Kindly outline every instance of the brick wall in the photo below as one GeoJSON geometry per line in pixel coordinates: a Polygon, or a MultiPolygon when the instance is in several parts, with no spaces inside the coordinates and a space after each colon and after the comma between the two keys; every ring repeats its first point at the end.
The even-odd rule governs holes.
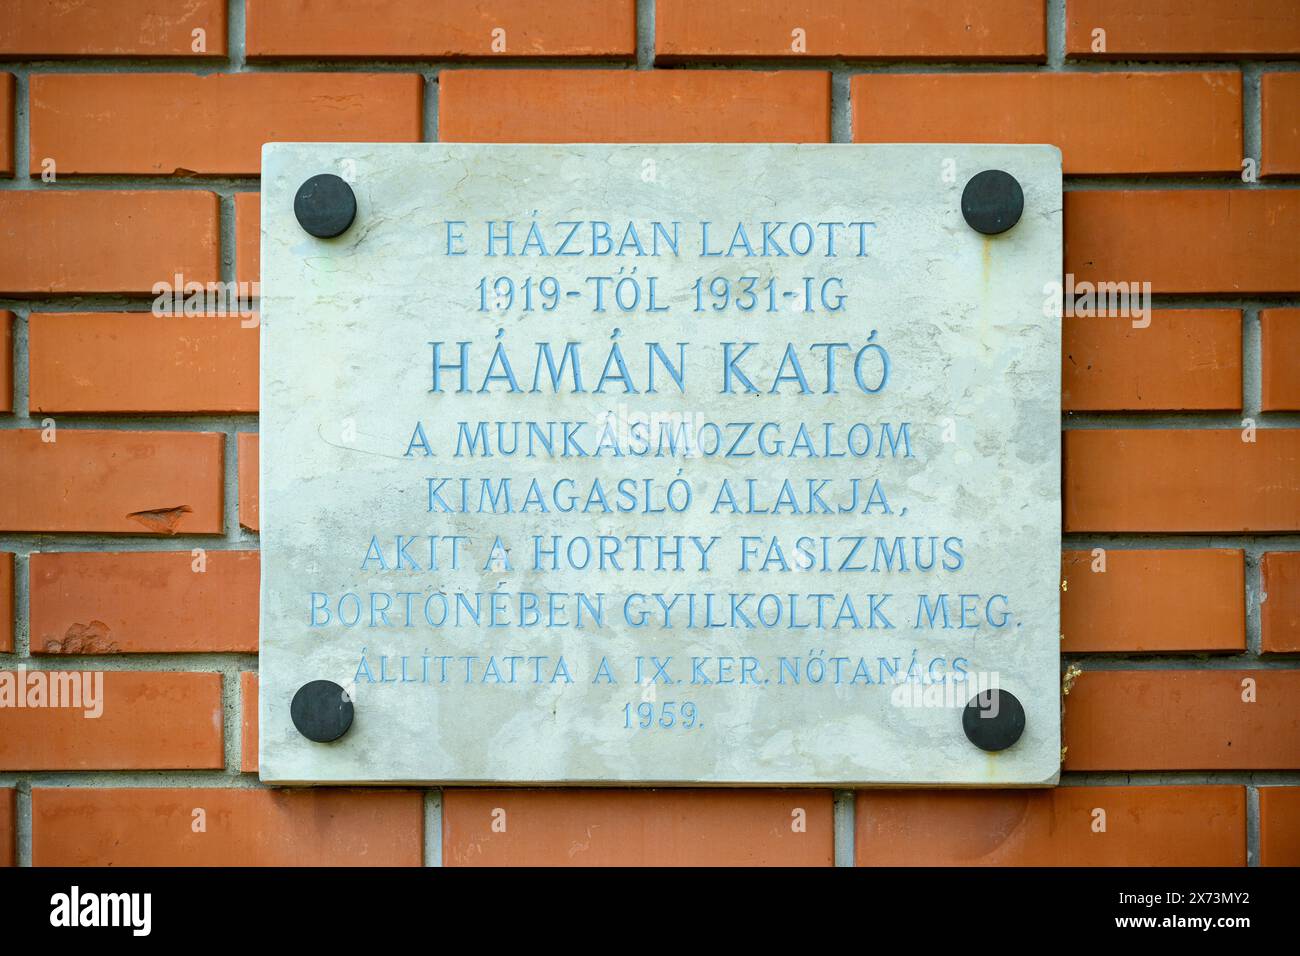
{"type": "Polygon", "coordinates": [[[97,721],[57,709],[0,709],[0,864],[788,863],[793,864],[1300,864],[1300,5],[1294,0],[492,0],[434,3],[423,0],[3,0],[0,38],[0,668],[102,671],[111,705],[97,721]],[[1109,319],[1065,319],[1062,620],[1064,663],[1082,668],[1065,702],[1063,786],[1051,791],[268,790],[257,782],[257,332],[228,317],[158,320],[148,314],[157,281],[250,281],[258,277],[258,147],[268,140],[421,141],[970,141],[1058,143],[1065,157],[1066,270],[1078,280],[1150,281],[1157,307],[1148,329],[1109,319]],[[505,834],[491,828],[497,809],[511,820],[505,834]]]}

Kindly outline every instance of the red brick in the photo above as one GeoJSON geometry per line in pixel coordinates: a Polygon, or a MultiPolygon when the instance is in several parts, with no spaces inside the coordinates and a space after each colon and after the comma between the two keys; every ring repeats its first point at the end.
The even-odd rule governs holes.
{"type": "Polygon", "coordinates": [[[442,141],[525,142],[827,142],[830,134],[830,78],[828,73],[807,71],[773,73],[703,70],[634,71],[630,70],[450,70],[440,74],[439,137],[442,141]]]}
{"type": "Polygon", "coordinates": [[[0,498],[0,531],[160,534],[220,534],[223,530],[223,435],[219,433],[110,431],[84,430],[58,427],[55,442],[43,442],[41,429],[0,430],[0,486],[6,490],[0,498]]]}
{"type": "Polygon", "coordinates": [[[30,409],[34,412],[178,413],[255,412],[258,406],[258,332],[256,315],[246,319],[236,315],[157,317],[150,313],[34,313],[29,316],[30,409]]]}
{"type": "Polygon", "coordinates": [[[1070,0],[1066,7],[1066,53],[1071,56],[1128,59],[1232,59],[1242,56],[1287,55],[1300,53],[1300,23],[1293,0],[1094,0],[1070,0]],[[1105,29],[1105,51],[1093,53],[1093,30],[1105,29]]]}
{"type": "Polygon", "coordinates": [[[0,413],[11,413],[13,409],[13,330],[14,316],[12,312],[0,309],[0,413]]]}
{"type": "Polygon", "coordinates": [[[757,4],[751,0],[658,0],[656,7],[656,55],[662,58],[705,57],[713,60],[734,57],[845,57],[856,58],[1044,60],[1046,51],[1044,5],[1036,0],[1008,0],[995,4],[971,0],[787,0],[757,4]],[[803,29],[806,52],[794,52],[793,30],[803,29]]]}
{"type": "Polygon", "coordinates": [[[1063,742],[1067,749],[1064,771],[1210,770],[1292,770],[1300,768],[1300,670],[1263,670],[1089,671],[1086,667],[1065,699],[1063,742]],[[1255,702],[1243,701],[1246,680],[1254,680],[1255,702]]]}
{"type": "Polygon", "coordinates": [[[236,251],[235,268],[237,281],[241,283],[260,283],[260,193],[237,193],[235,197],[235,229],[236,251]]]}
{"type": "Polygon", "coordinates": [[[6,0],[5,22],[0,25],[0,58],[22,58],[72,56],[95,57],[140,56],[212,57],[226,55],[225,0],[187,0],[181,5],[172,0],[77,0],[71,3],[54,0],[6,0]],[[196,28],[205,31],[203,53],[194,51],[196,28]]]}
{"type": "MultiPolygon", "coordinates": [[[[13,74],[0,72],[0,177],[12,178],[14,171],[14,155],[13,132],[15,119],[14,114],[15,91],[16,85],[13,74]]],[[[0,34],[0,43],[3,43],[3,34],[0,34]]]]}
{"type": "Polygon", "coordinates": [[[1260,315],[1262,338],[1262,411],[1300,411],[1300,309],[1264,309],[1260,315]]]}
{"type": "Polygon", "coordinates": [[[0,867],[12,867],[17,865],[16,845],[17,841],[16,824],[16,791],[13,787],[0,788],[0,867]]]}
{"type": "Polygon", "coordinates": [[[260,171],[261,146],[268,141],[321,142],[396,142],[421,140],[423,78],[417,74],[307,73],[252,73],[208,75],[146,73],[142,74],[43,74],[30,77],[32,169],[38,169],[41,157],[54,158],[59,174],[257,175],[260,171]]]}
{"type": "Polygon", "coordinates": [[[1240,172],[1242,151],[1241,76],[1237,71],[1208,72],[1080,73],[982,73],[876,74],[855,76],[851,82],[854,142],[999,143],[1051,143],[1061,148],[1065,174],[1240,172]],[[1105,135],[1080,117],[1105,117],[1105,135]]]}
{"type": "Polygon", "coordinates": [[[237,439],[238,475],[238,503],[240,523],[243,527],[253,531],[259,530],[259,515],[260,511],[259,494],[259,438],[257,433],[240,432],[237,439]]]}
{"type": "Polygon", "coordinates": [[[1264,554],[1261,562],[1263,595],[1261,604],[1262,650],[1266,653],[1300,653],[1300,552],[1270,552],[1264,554]]]}
{"type": "Polygon", "coordinates": [[[89,293],[156,294],[157,283],[174,283],[177,273],[187,282],[219,282],[219,207],[217,195],[204,191],[80,191],[48,190],[0,191],[0,293],[71,294],[89,293]]]}
{"type": "Polygon", "coordinates": [[[279,790],[236,788],[120,788],[98,789],[36,787],[32,793],[32,862],[39,866],[420,866],[423,853],[423,796],[420,792],[345,789],[279,790]],[[196,820],[205,821],[204,832],[195,832],[196,820]]]}
{"type": "MultiPolygon", "coordinates": [[[[106,671],[102,675],[102,713],[98,718],[85,716],[85,708],[0,707],[0,770],[89,770],[218,769],[224,766],[221,674],[212,673],[106,671]]],[[[29,682],[36,671],[28,671],[26,678],[29,682]]]]}
{"type": "Polygon", "coordinates": [[[1129,550],[1106,548],[1104,572],[1091,570],[1096,560],[1091,551],[1068,551],[1063,555],[1065,587],[1061,596],[1062,651],[1069,652],[1201,653],[1218,651],[1241,652],[1245,650],[1245,613],[1244,553],[1241,549],[1129,550]]]}
{"type": "Polygon", "coordinates": [[[1239,786],[1063,787],[1046,790],[967,790],[861,791],[856,795],[855,852],[857,866],[1244,866],[1246,862],[1246,804],[1244,788],[1239,786]]]}
{"type": "Polygon", "coordinates": [[[0,653],[11,653],[14,647],[15,603],[15,582],[14,569],[15,559],[12,553],[0,552],[0,653]]]}
{"type": "Polygon", "coordinates": [[[1239,410],[1242,406],[1242,319],[1240,310],[1221,309],[1213,310],[1151,310],[1146,327],[1134,327],[1135,318],[1119,316],[1065,316],[1063,322],[1062,405],[1064,411],[1239,410]]]}
{"type": "Polygon", "coordinates": [[[1150,532],[1267,532],[1300,530],[1300,429],[1260,429],[1256,430],[1254,442],[1246,442],[1240,429],[1068,429],[1064,436],[1064,527],[1067,532],[1145,531],[1150,532]]]}
{"type": "Polygon", "coordinates": [[[692,790],[482,790],[448,789],[443,792],[443,859],[447,866],[760,866],[830,866],[833,861],[833,811],[831,794],[826,791],[692,790]],[[794,832],[791,827],[802,818],[807,832],[794,832]]]}
{"type": "Polygon", "coordinates": [[[259,552],[206,550],[200,558],[185,550],[161,552],[34,552],[30,559],[30,649],[33,654],[256,652],[258,648],[259,552]]]}
{"type": "Polygon", "coordinates": [[[430,3],[426,0],[248,0],[246,9],[248,57],[350,57],[399,58],[595,56],[633,58],[636,52],[635,0],[566,0],[561,4],[521,0],[493,0],[484,4],[430,3]],[[494,49],[494,30],[504,30],[505,50],[494,49]]]}
{"type": "Polygon", "coordinates": [[[1260,866],[1300,866],[1300,787],[1260,787],[1259,792],[1260,826],[1260,866]]]}
{"type": "Polygon", "coordinates": [[[1086,190],[1065,192],[1065,265],[1076,281],[1151,282],[1153,293],[1266,293],[1300,291],[1300,246],[1293,239],[1300,230],[1300,190],[1182,189],[1158,191],[1138,190],[1086,190]]]}
{"type": "MultiPolygon", "coordinates": [[[[1300,173],[1300,72],[1290,73],[1264,73],[1261,79],[1262,140],[1261,173],[1266,176],[1300,173]]],[[[1295,23],[1300,23],[1300,9],[1294,12],[1295,23]]]]}
{"type": "Polygon", "coordinates": [[[242,671],[240,675],[241,717],[241,755],[240,770],[244,773],[258,773],[260,764],[259,759],[259,674],[253,671],[242,671]]]}

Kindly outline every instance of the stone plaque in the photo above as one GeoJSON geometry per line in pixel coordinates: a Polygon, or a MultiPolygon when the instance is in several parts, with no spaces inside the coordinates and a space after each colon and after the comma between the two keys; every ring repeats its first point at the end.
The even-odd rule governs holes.
{"type": "Polygon", "coordinates": [[[1059,769],[1060,325],[1048,303],[1062,270],[1061,154],[1049,146],[272,144],[264,150],[262,187],[261,586],[260,776],[270,783],[389,783],[1046,785],[1059,769]]]}

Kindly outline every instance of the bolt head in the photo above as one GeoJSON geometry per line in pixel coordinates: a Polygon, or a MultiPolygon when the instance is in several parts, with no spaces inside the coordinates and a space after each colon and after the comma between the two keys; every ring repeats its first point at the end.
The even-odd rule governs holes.
{"type": "Polygon", "coordinates": [[[962,712],[962,726],[967,737],[976,746],[985,751],[994,752],[1005,750],[1015,744],[1023,734],[1026,722],[1024,709],[1019,700],[1010,692],[991,688],[972,697],[962,712]]]}
{"type": "Polygon", "coordinates": [[[1022,188],[1014,176],[1002,170],[991,169],[979,172],[969,180],[963,191],[961,202],[962,214],[968,224],[976,231],[986,235],[997,235],[1012,229],[1020,219],[1024,208],[1024,198],[1022,188]]]}
{"type": "Polygon", "coordinates": [[[357,206],[354,192],[347,182],[337,175],[327,173],[311,177],[299,187],[294,200],[295,215],[302,228],[311,235],[323,239],[334,238],[344,233],[351,225],[355,218],[357,206]]]}
{"type": "Polygon", "coordinates": [[[327,743],[341,738],[351,727],[354,715],[354,705],[344,688],[332,681],[316,680],[303,685],[296,693],[291,703],[291,718],[296,728],[307,738],[318,743],[327,743]]]}

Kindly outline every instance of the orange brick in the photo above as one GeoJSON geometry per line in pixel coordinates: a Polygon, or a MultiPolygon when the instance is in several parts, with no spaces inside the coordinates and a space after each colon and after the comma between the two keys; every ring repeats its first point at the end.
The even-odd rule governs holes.
{"type": "Polygon", "coordinates": [[[82,430],[60,427],[53,442],[43,442],[41,429],[0,430],[0,509],[0,531],[160,534],[218,534],[223,532],[223,435],[218,433],[110,431],[82,430]]]}
{"type": "Polygon", "coordinates": [[[259,773],[259,720],[258,716],[259,698],[259,674],[253,671],[245,671],[240,674],[241,713],[241,759],[240,768],[243,773],[259,773]]]}
{"type": "Polygon", "coordinates": [[[259,515],[260,511],[259,496],[259,437],[257,433],[240,432],[237,439],[238,475],[238,502],[240,525],[254,531],[259,530],[259,515]]]}
{"type": "Polygon", "coordinates": [[[1262,649],[1265,653],[1300,653],[1300,552],[1270,552],[1264,554],[1261,562],[1263,595],[1261,607],[1262,649]]]}
{"type": "Polygon", "coordinates": [[[1104,571],[1092,571],[1097,560],[1091,551],[1067,551],[1063,556],[1065,587],[1061,595],[1062,651],[1069,652],[1195,653],[1246,650],[1244,553],[1241,549],[1127,550],[1108,548],[1104,555],[1104,571]]]}
{"type": "MultiPolygon", "coordinates": [[[[1264,73],[1261,79],[1262,139],[1261,173],[1266,176],[1300,173],[1300,72],[1288,73],[1264,73]]],[[[1294,12],[1295,22],[1300,23],[1300,10],[1294,12]]]]}
{"type": "Polygon", "coordinates": [[[246,319],[233,315],[157,317],[150,313],[34,313],[29,316],[30,409],[34,412],[180,413],[255,412],[258,406],[258,332],[256,315],[246,319]]]}
{"type": "Polygon", "coordinates": [[[1202,293],[1287,292],[1300,290],[1300,245],[1293,240],[1300,231],[1300,190],[1086,190],[1065,192],[1065,265],[1076,281],[1150,282],[1154,293],[1202,293]],[[1167,241],[1170,236],[1180,237],[1178,242],[1167,241]]]}
{"type": "Polygon", "coordinates": [[[1151,310],[1148,326],[1135,329],[1133,317],[1067,315],[1063,320],[1062,409],[1068,411],[1236,410],[1242,408],[1242,331],[1240,310],[1220,309],[1216,310],[1151,310]]]}
{"type": "MultiPolygon", "coordinates": [[[[15,81],[13,74],[0,72],[0,177],[12,177],[14,172],[14,148],[13,144],[15,81]]],[[[4,35],[0,34],[0,43],[4,35]]]]}
{"type": "Polygon", "coordinates": [[[1264,309],[1260,315],[1262,338],[1262,411],[1289,411],[1300,410],[1300,309],[1264,309]]]}
{"type": "Polygon", "coordinates": [[[1088,671],[1086,667],[1065,699],[1063,742],[1067,749],[1064,771],[1178,770],[1183,771],[1239,770],[1292,770],[1300,767],[1300,670],[1258,670],[1088,671]],[[1254,702],[1242,700],[1253,686],[1254,702]]]}
{"type": "Polygon", "coordinates": [[[208,550],[198,557],[186,550],[162,552],[80,552],[32,553],[30,560],[30,649],[33,654],[166,653],[201,652],[256,652],[258,648],[259,552],[208,550]]]}
{"type": "Polygon", "coordinates": [[[13,787],[0,788],[0,867],[12,867],[17,864],[16,843],[16,791],[13,787]]]}
{"type": "Polygon", "coordinates": [[[14,316],[12,312],[0,309],[0,413],[11,413],[13,409],[13,328],[14,316]]]}
{"type": "Polygon", "coordinates": [[[828,73],[807,71],[773,73],[703,70],[634,71],[630,70],[450,70],[440,74],[439,137],[442,141],[524,142],[828,142],[830,133],[830,78],[828,73]]]}
{"type": "Polygon", "coordinates": [[[691,790],[484,790],[450,789],[443,792],[443,857],[447,866],[758,866],[829,866],[833,861],[833,811],[831,794],[827,791],[691,790]],[[807,831],[795,833],[791,825],[802,818],[807,831]]]}
{"type": "Polygon", "coordinates": [[[1296,15],[1294,0],[1070,0],[1066,7],[1066,53],[1071,56],[1126,59],[1197,58],[1231,59],[1240,56],[1300,53],[1300,19],[1296,15]],[[1105,30],[1105,51],[1093,51],[1095,29],[1105,30]]]}
{"type": "Polygon", "coordinates": [[[56,0],[6,0],[5,22],[0,25],[0,58],[26,58],[55,56],[113,57],[120,56],[182,56],[186,57],[221,56],[226,55],[226,21],[224,0],[190,0],[180,5],[171,0],[77,0],[73,4],[56,0]],[[203,52],[196,51],[194,30],[202,30],[203,52]]]}
{"type": "Polygon", "coordinates": [[[278,790],[235,788],[122,788],[96,789],[36,787],[32,793],[32,863],[37,866],[420,866],[423,854],[423,796],[420,792],[346,789],[278,790]],[[200,810],[207,829],[194,832],[200,810]]]}
{"type": "Polygon", "coordinates": [[[75,191],[61,190],[0,191],[0,292],[69,294],[90,293],[155,294],[156,283],[174,283],[177,273],[187,282],[219,282],[219,207],[217,195],[204,191],[75,191]]]}
{"type": "Polygon", "coordinates": [[[249,0],[246,8],[248,57],[495,57],[596,56],[633,58],[636,51],[635,0],[566,0],[561,4],[541,4],[533,0],[493,0],[489,4],[430,3],[426,0],[249,0]]]}
{"type": "Polygon", "coordinates": [[[234,196],[236,253],[235,268],[237,281],[243,283],[260,283],[260,193],[239,193],[234,196]]]}
{"type": "Polygon", "coordinates": [[[854,142],[1001,143],[1049,143],[1061,147],[1066,174],[1239,172],[1242,153],[1241,75],[1237,72],[1078,73],[861,74],[851,80],[854,142]],[[1105,135],[1080,117],[1105,117],[1105,135]]]}
{"type": "Polygon", "coordinates": [[[14,554],[0,551],[0,653],[9,653],[13,651],[14,645],[13,641],[15,617],[14,586],[14,554]]]}
{"type": "Polygon", "coordinates": [[[655,10],[656,56],[666,59],[689,57],[844,57],[859,58],[1044,60],[1046,51],[1044,5],[1036,0],[1009,0],[995,4],[971,0],[787,0],[757,4],[750,0],[658,0],[655,10]],[[804,30],[805,50],[796,53],[793,33],[797,29],[804,30]]]}
{"type": "Polygon", "coordinates": [[[855,856],[857,866],[1244,866],[1246,862],[1246,800],[1243,786],[1100,786],[1034,790],[860,791],[855,798],[855,856]]]}
{"type": "Polygon", "coordinates": [[[1264,532],[1300,530],[1300,429],[1257,429],[1254,442],[1246,442],[1240,429],[1075,429],[1064,432],[1064,525],[1067,532],[1147,531],[1152,532],[1264,532]]]}
{"type": "Polygon", "coordinates": [[[1260,866],[1300,866],[1300,787],[1260,787],[1259,792],[1260,830],[1260,866]]]}
{"type": "Polygon", "coordinates": [[[418,74],[306,73],[249,73],[208,75],[146,73],[142,74],[43,74],[30,77],[31,168],[39,169],[41,157],[52,157],[60,174],[257,175],[260,171],[261,146],[268,141],[321,142],[401,142],[421,139],[423,79],[418,74]]]}
{"type": "MultiPolygon", "coordinates": [[[[218,769],[224,766],[221,674],[212,673],[103,671],[102,676],[102,714],[98,717],[87,716],[84,697],[80,707],[0,707],[0,770],[87,770],[218,769]]],[[[60,671],[47,673],[79,674],[78,686],[94,679],[91,671],[60,671]]],[[[28,670],[24,679],[30,683],[37,671],[28,670]]],[[[8,671],[18,679],[23,671],[8,671]]]]}

